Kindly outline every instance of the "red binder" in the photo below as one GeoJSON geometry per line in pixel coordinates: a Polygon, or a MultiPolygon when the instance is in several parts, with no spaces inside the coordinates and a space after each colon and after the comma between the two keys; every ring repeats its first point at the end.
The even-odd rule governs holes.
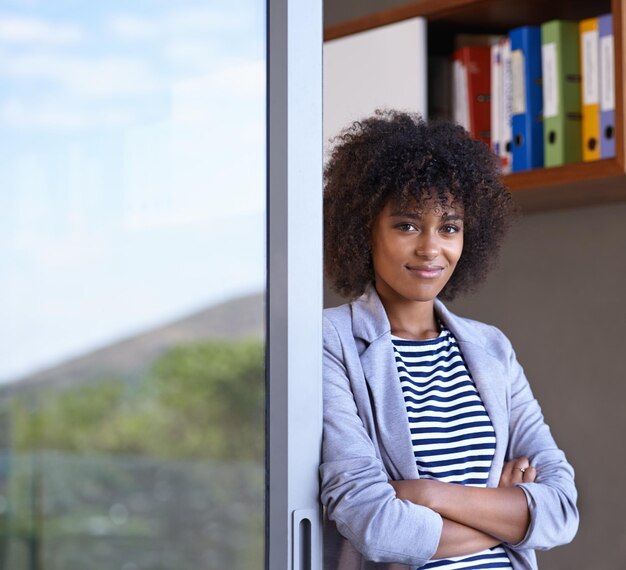
{"type": "Polygon", "coordinates": [[[473,138],[481,140],[490,146],[491,138],[491,53],[490,46],[468,46],[459,49],[452,54],[454,59],[461,62],[465,70],[466,78],[469,118],[469,126],[468,130],[473,138]]]}

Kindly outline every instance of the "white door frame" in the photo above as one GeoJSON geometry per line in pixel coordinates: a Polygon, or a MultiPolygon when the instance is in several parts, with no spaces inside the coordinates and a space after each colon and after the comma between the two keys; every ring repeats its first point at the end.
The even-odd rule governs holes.
{"type": "Polygon", "coordinates": [[[322,570],[321,515],[318,472],[322,429],[322,334],[321,329],[322,285],[322,63],[323,17],[322,0],[267,0],[268,132],[268,209],[267,384],[268,388],[267,427],[267,469],[266,570],[322,570]]]}

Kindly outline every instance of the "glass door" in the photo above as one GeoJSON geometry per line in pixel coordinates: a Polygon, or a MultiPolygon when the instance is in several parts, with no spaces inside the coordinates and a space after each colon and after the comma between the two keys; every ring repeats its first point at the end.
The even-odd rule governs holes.
{"type": "Polygon", "coordinates": [[[0,351],[0,568],[15,570],[166,570],[263,569],[265,532],[266,158],[266,1],[182,0],[6,2],[0,8],[0,351]]]}

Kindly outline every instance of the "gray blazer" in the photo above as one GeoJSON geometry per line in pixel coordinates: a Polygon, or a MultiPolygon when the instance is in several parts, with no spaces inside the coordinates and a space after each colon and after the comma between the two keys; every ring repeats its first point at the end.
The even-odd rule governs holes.
{"type": "MultiPolygon", "coordinates": [[[[430,509],[397,498],[387,479],[419,479],[412,448],[405,405],[398,378],[390,335],[390,325],[383,306],[374,288],[370,287],[364,295],[351,303],[324,311],[324,430],[321,472],[321,498],[326,510],[324,549],[325,570],[398,570],[422,566],[432,557],[438,545],[442,526],[441,516],[430,509]]],[[[488,480],[488,487],[497,487],[504,462],[512,457],[528,456],[538,472],[536,482],[519,484],[527,496],[531,521],[526,537],[516,545],[504,544],[515,570],[537,568],[534,549],[546,549],[571,541],[577,531],[578,517],[573,470],[554,441],[508,339],[497,328],[453,315],[437,300],[435,308],[439,317],[456,338],[469,370],[495,429],[496,449],[488,480]]]]}

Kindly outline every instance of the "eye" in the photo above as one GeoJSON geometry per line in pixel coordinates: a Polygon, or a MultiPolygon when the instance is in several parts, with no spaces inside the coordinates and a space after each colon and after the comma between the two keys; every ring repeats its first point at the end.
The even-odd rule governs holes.
{"type": "Polygon", "coordinates": [[[447,234],[454,234],[459,233],[462,231],[462,227],[460,225],[456,224],[444,224],[446,225],[442,226],[442,231],[447,234]]]}
{"type": "Polygon", "coordinates": [[[406,222],[404,222],[396,225],[395,227],[402,232],[408,232],[417,230],[416,226],[414,224],[406,222]]]}

